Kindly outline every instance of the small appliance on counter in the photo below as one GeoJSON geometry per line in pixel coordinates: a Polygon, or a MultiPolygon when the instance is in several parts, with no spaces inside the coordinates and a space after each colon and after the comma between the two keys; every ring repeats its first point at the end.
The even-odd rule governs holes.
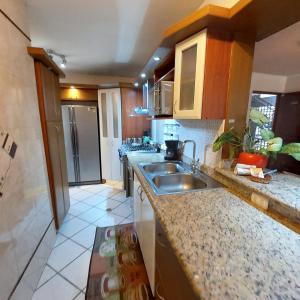
{"type": "Polygon", "coordinates": [[[177,140],[166,140],[165,143],[167,148],[166,149],[166,154],[164,158],[166,159],[164,160],[179,160],[180,158],[180,150],[179,143],[181,143],[177,140]]]}

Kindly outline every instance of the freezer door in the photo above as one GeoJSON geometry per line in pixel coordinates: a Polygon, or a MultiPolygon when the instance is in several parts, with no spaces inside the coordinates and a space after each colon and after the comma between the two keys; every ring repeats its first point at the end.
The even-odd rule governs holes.
{"type": "Polygon", "coordinates": [[[101,176],[100,175],[99,145],[98,127],[97,108],[94,106],[74,106],[74,112],[75,134],[76,138],[79,163],[80,177],[80,182],[95,181],[99,181],[101,176]]]}
{"type": "Polygon", "coordinates": [[[74,132],[72,118],[72,106],[67,105],[63,105],[62,108],[63,125],[65,144],[66,157],[67,161],[68,183],[72,183],[76,182],[75,173],[75,168],[74,163],[76,159],[76,153],[74,153],[73,144],[74,146],[74,136],[73,138],[74,132]]]}

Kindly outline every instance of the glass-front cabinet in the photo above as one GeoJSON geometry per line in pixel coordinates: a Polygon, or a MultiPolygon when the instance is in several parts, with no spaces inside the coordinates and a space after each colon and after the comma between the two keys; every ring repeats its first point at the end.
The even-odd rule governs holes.
{"type": "Polygon", "coordinates": [[[199,33],[184,41],[176,45],[175,60],[175,71],[174,94],[173,117],[176,119],[201,119],[204,81],[206,52],[207,30],[204,30],[199,33]]]}

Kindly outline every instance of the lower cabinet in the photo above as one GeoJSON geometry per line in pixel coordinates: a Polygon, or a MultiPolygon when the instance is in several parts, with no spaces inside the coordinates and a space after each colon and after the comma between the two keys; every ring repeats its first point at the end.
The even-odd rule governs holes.
{"type": "Polygon", "coordinates": [[[134,204],[134,221],[142,253],[152,292],[156,299],[165,300],[189,300],[200,299],[194,292],[190,283],[176,257],[174,251],[167,238],[159,222],[156,218],[152,207],[136,175],[134,177],[134,190],[133,194],[134,204]]]}
{"type": "Polygon", "coordinates": [[[148,277],[153,295],[155,294],[155,217],[154,212],[148,198],[136,176],[134,176],[134,221],[144,261],[148,277]]]}
{"type": "Polygon", "coordinates": [[[158,220],[156,220],[155,251],[155,260],[156,258],[155,266],[156,270],[155,285],[156,294],[155,295],[156,299],[165,300],[180,300],[184,299],[189,300],[200,299],[194,292],[191,285],[184,272],[175,255],[174,251],[167,238],[158,220]]]}

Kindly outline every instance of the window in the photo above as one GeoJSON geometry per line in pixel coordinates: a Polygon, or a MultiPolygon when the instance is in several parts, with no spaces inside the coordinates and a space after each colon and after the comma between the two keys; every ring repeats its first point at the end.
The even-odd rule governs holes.
{"type": "MultiPolygon", "coordinates": [[[[251,108],[257,109],[259,111],[266,115],[270,121],[267,125],[268,129],[272,130],[273,125],[276,106],[277,99],[278,95],[277,94],[267,93],[254,92],[252,95],[251,108]]],[[[261,147],[265,147],[267,146],[265,141],[261,138],[261,134],[260,133],[261,129],[255,124],[251,123],[250,128],[251,132],[259,142],[256,145],[256,149],[260,149],[261,147]]]]}

